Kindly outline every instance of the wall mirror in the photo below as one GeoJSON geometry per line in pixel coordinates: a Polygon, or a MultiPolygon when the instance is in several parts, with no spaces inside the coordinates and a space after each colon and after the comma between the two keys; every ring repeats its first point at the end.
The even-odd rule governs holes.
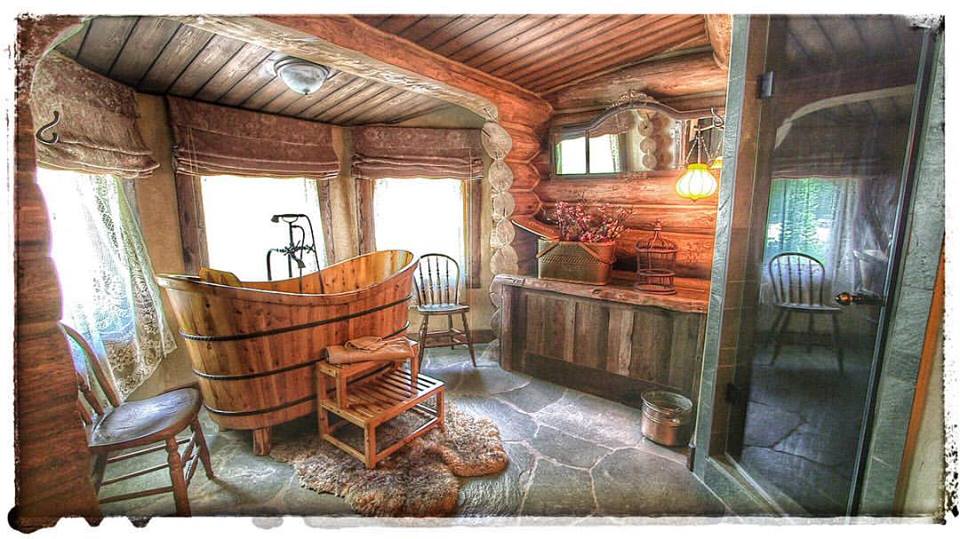
{"type": "MultiPolygon", "coordinates": [[[[687,154],[697,129],[711,125],[715,112],[709,109],[689,111],[678,111],[647,96],[640,94],[629,99],[622,99],[589,122],[555,128],[551,134],[553,153],[552,175],[564,178],[581,178],[676,170],[686,164],[687,154]]],[[[719,147],[720,137],[716,130],[702,131],[706,149],[715,153],[719,147]]]]}

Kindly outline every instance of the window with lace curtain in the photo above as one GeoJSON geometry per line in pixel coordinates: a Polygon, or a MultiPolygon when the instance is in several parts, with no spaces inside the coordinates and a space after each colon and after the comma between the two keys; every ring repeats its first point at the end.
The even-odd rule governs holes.
{"type": "Polygon", "coordinates": [[[766,251],[767,258],[783,252],[800,252],[814,257],[826,263],[832,254],[831,247],[840,232],[835,226],[838,209],[842,202],[845,180],[813,178],[801,179],[774,179],[771,184],[770,201],[768,212],[766,251]]]}
{"type": "Polygon", "coordinates": [[[164,317],[160,294],[139,226],[126,196],[122,181],[116,177],[40,168],[36,174],[50,215],[52,241],[51,254],[57,268],[63,302],[62,321],[78,330],[107,364],[115,386],[124,398],[152,374],[162,359],[177,346],[164,317]]]}
{"type": "MultiPolygon", "coordinates": [[[[808,177],[804,178],[775,178],[771,181],[764,258],[765,263],[778,254],[785,252],[799,252],[815,258],[823,264],[827,281],[827,293],[833,287],[840,289],[852,287],[856,270],[853,255],[857,238],[857,227],[861,225],[861,209],[858,199],[858,180],[851,178],[808,177]]],[[[768,272],[765,268],[761,275],[763,297],[768,301],[772,301],[768,272]]]]}

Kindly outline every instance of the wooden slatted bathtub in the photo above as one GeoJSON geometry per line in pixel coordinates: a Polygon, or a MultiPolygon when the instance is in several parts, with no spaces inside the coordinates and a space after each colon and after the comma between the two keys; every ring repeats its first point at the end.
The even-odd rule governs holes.
{"type": "Polygon", "coordinates": [[[387,337],[405,333],[408,327],[408,303],[411,297],[412,273],[418,264],[409,251],[392,250],[375,252],[338,263],[301,278],[266,282],[240,282],[238,286],[212,283],[195,276],[159,275],[156,280],[168,293],[209,413],[219,425],[230,429],[254,430],[254,452],[262,455],[270,452],[270,427],[309,414],[315,410],[315,392],[312,367],[327,346],[368,335],[387,337]]]}

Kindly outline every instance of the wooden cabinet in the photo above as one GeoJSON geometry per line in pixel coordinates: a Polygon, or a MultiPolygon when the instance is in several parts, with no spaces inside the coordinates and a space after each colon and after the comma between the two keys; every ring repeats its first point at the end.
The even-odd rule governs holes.
{"type": "Polygon", "coordinates": [[[499,303],[500,362],[504,369],[518,371],[630,405],[639,406],[641,393],[649,389],[668,389],[683,394],[696,402],[705,324],[706,291],[702,289],[680,289],[677,295],[661,296],[646,294],[632,289],[628,283],[600,286],[584,285],[519,276],[501,275],[496,277],[493,288],[494,300],[499,303]]]}

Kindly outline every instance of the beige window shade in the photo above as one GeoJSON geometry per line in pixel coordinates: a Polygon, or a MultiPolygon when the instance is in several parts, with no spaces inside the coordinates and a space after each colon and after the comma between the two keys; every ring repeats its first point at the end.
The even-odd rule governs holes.
{"type": "Polygon", "coordinates": [[[317,179],[328,179],[338,176],[340,165],[332,140],[332,126],[325,124],[220,106],[167,96],[175,142],[174,155],[176,172],[195,176],[212,175],[241,175],[263,177],[307,177],[317,179]]]}
{"type": "Polygon", "coordinates": [[[61,114],[61,121],[49,131],[59,134],[59,141],[53,144],[37,144],[37,161],[41,166],[100,175],[108,174],[124,178],[135,178],[147,176],[159,166],[146,146],[136,125],[136,102],[134,90],[87,69],[59,53],[52,51],[38,62],[30,95],[30,103],[35,129],[53,120],[55,110],[61,114]]]}
{"type": "Polygon", "coordinates": [[[353,177],[368,179],[393,178],[450,178],[468,180],[477,180],[483,177],[482,149],[479,129],[446,129],[391,127],[359,127],[353,129],[354,153],[352,163],[353,177]]]}

